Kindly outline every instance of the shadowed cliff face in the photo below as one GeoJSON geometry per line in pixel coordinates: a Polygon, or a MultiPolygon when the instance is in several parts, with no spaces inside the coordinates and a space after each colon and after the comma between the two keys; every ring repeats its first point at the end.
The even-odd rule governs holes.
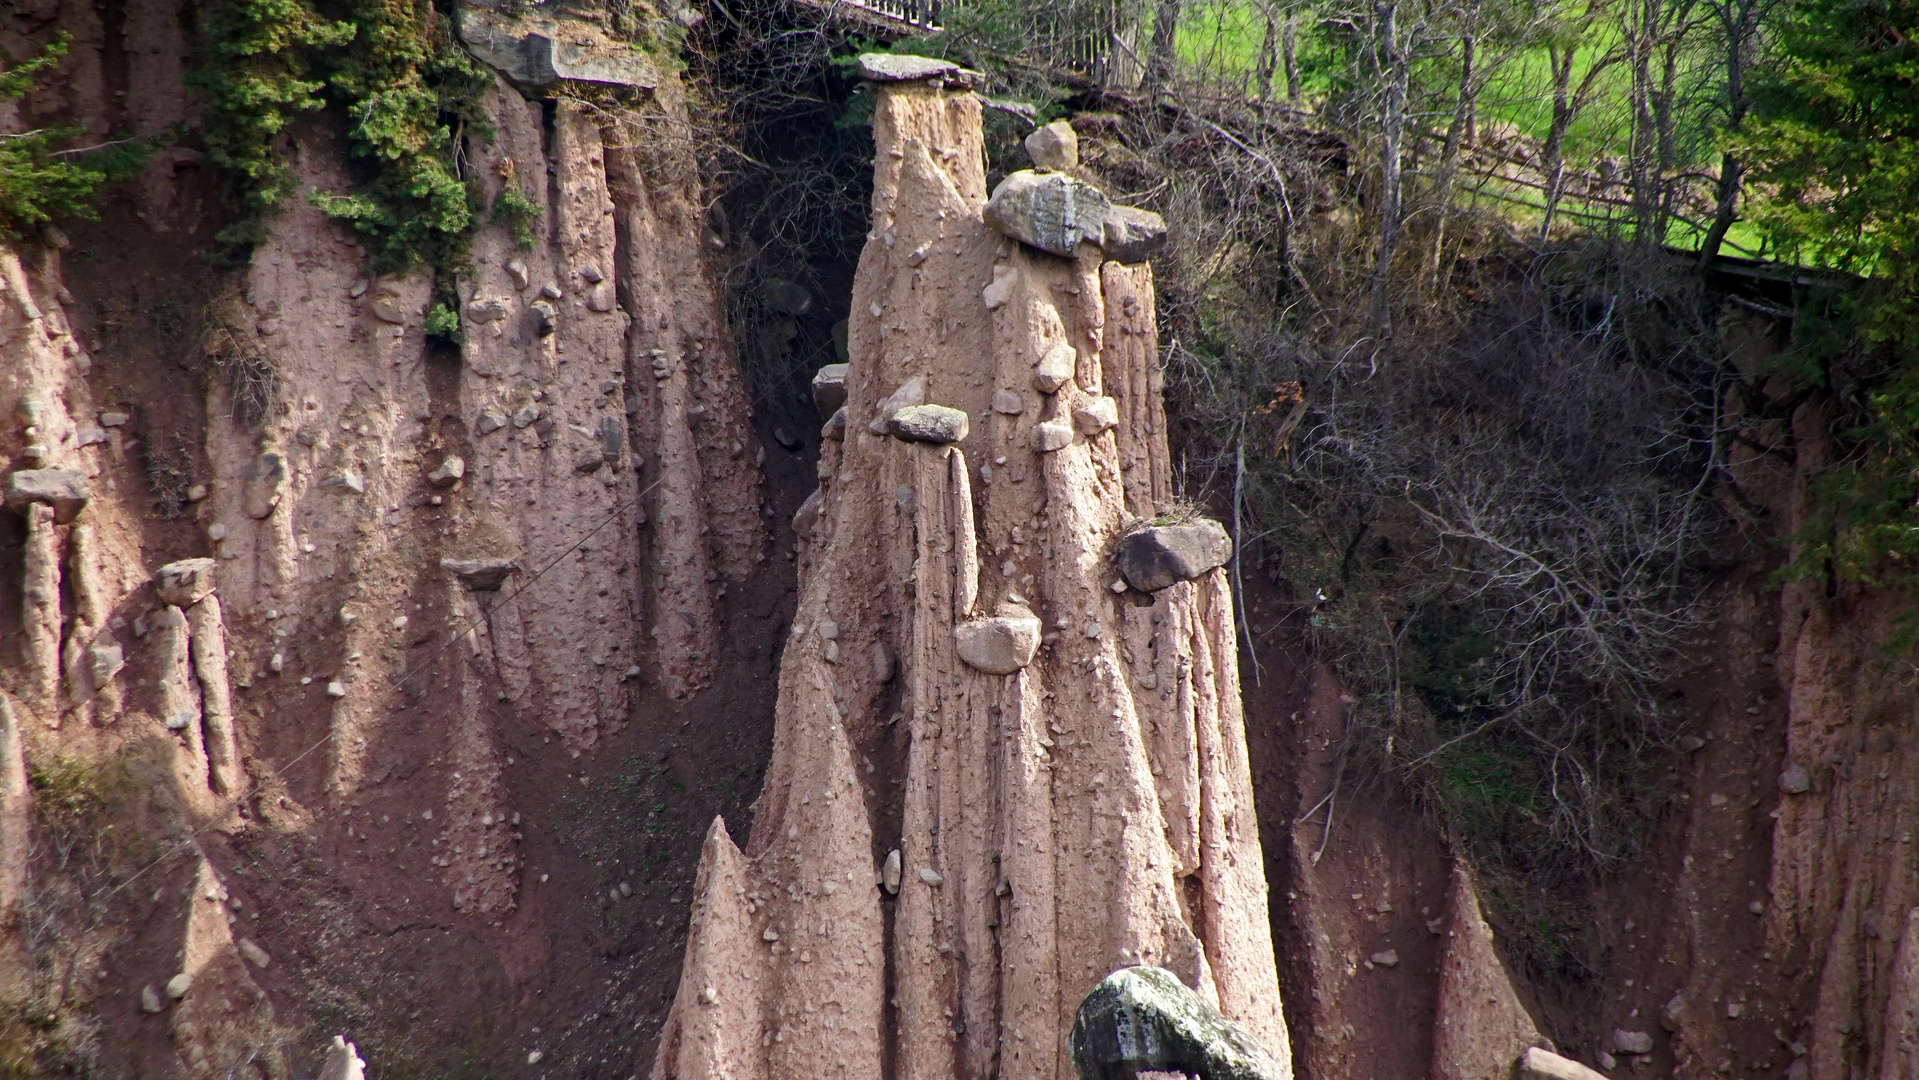
{"type": "Polygon", "coordinates": [[[844,434],[822,452],[819,512],[803,542],[800,603],[782,665],[773,759],[744,852],[716,821],[704,854],[686,963],[654,1076],[1072,1076],[1066,1040],[1078,1002],[1112,969],[1137,962],[1167,966],[1286,1058],[1238,696],[1232,607],[1221,569],[1148,595],[1129,591],[1112,566],[1112,547],[1128,522],[1160,513],[1170,471],[1158,396],[1151,277],[1146,267],[1104,262],[1090,243],[1073,260],[1034,253],[986,229],[978,99],[931,82],[883,85],[877,107],[874,219],[854,289],[844,434]],[[889,435],[887,417],[918,401],[966,412],[969,434],[950,446],[889,435]],[[1075,360],[1063,384],[1035,379],[1035,367],[1062,345],[1075,360]]]}

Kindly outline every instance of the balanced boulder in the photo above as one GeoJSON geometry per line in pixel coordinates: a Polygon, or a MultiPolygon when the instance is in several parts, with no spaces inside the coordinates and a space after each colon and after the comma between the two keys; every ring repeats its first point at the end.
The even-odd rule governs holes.
{"type": "Polygon", "coordinates": [[[1102,242],[1104,224],[1112,205],[1103,192],[1064,173],[1026,170],[1008,175],[994,191],[983,213],[986,224],[1002,234],[1043,251],[1065,257],[1073,257],[1081,241],[1102,242]]]}
{"type": "Polygon", "coordinates": [[[87,477],[77,470],[51,468],[14,471],[8,478],[4,501],[9,509],[24,515],[28,506],[35,502],[47,503],[54,508],[56,522],[63,524],[72,521],[84,508],[90,499],[90,487],[87,477]]]}
{"type": "Polygon", "coordinates": [[[1233,542],[1222,525],[1209,519],[1197,519],[1185,523],[1138,528],[1120,539],[1115,562],[1121,575],[1131,587],[1143,592],[1154,592],[1181,581],[1194,580],[1229,561],[1233,552],[1233,542]]]}
{"type": "Polygon", "coordinates": [[[1025,137],[1023,144],[1029,159],[1037,169],[1066,170],[1077,167],[1079,159],[1077,134],[1067,120],[1056,120],[1037,129],[1025,137]]]}
{"type": "Polygon", "coordinates": [[[1169,1072],[1212,1080],[1289,1080],[1292,1072],[1246,1030],[1223,1015],[1166,969],[1143,966],[1120,969],[1108,976],[1084,999],[1077,1013],[1070,1040],[1072,1057],[1079,1080],[1130,1080],[1147,1072],[1169,1072]]]}

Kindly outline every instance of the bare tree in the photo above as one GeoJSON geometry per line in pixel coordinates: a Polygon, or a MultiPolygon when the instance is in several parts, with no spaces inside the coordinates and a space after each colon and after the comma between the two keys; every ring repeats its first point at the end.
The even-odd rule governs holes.
{"type": "MultiPolygon", "coordinates": [[[[1760,45],[1759,33],[1764,17],[1771,7],[1771,0],[1706,0],[1718,33],[1718,60],[1721,67],[1723,122],[1724,130],[1735,133],[1741,129],[1751,106],[1746,78],[1760,45]]],[[[1714,193],[1714,215],[1700,246],[1701,268],[1710,268],[1736,219],[1746,164],[1729,150],[1722,153],[1714,193]]]]}
{"type": "Polygon", "coordinates": [[[1590,102],[1606,70],[1621,60],[1621,50],[1614,48],[1590,59],[1575,88],[1573,81],[1574,70],[1583,51],[1589,48],[1589,36],[1604,14],[1604,0],[1579,0],[1579,6],[1551,25],[1546,43],[1551,80],[1552,112],[1550,126],[1542,150],[1542,170],[1546,176],[1543,213],[1538,236],[1542,246],[1547,240],[1566,185],[1565,144],[1573,123],[1590,102]]]}

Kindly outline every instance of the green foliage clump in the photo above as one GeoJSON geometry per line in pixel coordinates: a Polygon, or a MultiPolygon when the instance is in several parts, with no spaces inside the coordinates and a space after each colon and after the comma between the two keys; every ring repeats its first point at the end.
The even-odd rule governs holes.
{"type": "Polygon", "coordinates": [[[354,37],[354,25],[324,19],[304,0],[225,0],[204,8],[202,34],[205,63],[188,75],[188,82],[205,97],[204,134],[210,160],[235,174],[243,207],[253,216],[276,204],[289,186],[287,170],[276,143],[283,130],[301,114],[322,108],[324,81],[315,77],[318,50],[343,46],[354,37]]]}
{"type": "MultiPolygon", "coordinates": [[[[25,231],[64,218],[94,219],[97,215],[92,199],[102,185],[137,174],[146,165],[146,145],[138,140],[122,140],[91,148],[60,149],[60,144],[82,133],[78,127],[51,127],[0,136],[0,239],[17,240],[25,231]]],[[[41,77],[53,69],[66,54],[68,38],[63,34],[34,57],[0,73],[0,101],[17,100],[36,88],[41,77]]]]}
{"type": "Polygon", "coordinates": [[[534,245],[535,238],[532,227],[541,212],[540,208],[524,191],[516,178],[512,159],[506,159],[502,172],[502,186],[493,203],[489,221],[506,224],[520,247],[529,248],[534,245]]]}
{"type": "Polygon", "coordinates": [[[472,178],[460,175],[457,150],[467,130],[486,134],[477,99],[486,84],[485,72],[454,43],[450,23],[423,0],[361,0],[354,12],[358,32],[327,81],[354,121],[350,133],[354,155],[371,160],[376,176],[364,191],[353,194],[315,193],[315,204],[331,216],[346,220],[374,242],[376,270],[396,271],[423,261],[444,271],[460,260],[476,221],[480,195],[472,178]]]}
{"type": "Polygon", "coordinates": [[[309,0],[217,0],[205,22],[207,63],[192,78],[207,98],[207,140],[214,162],[232,170],[248,219],[227,236],[240,241],[256,237],[262,216],[285,196],[290,180],[280,136],[297,115],[335,105],[347,118],[351,153],[368,166],[366,182],[355,191],[315,191],[309,198],[324,214],[347,223],[369,240],[376,273],[397,273],[422,263],[435,269],[439,295],[430,335],[456,337],[459,320],[452,285],[483,207],[479,180],[464,171],[460,149],[467,135],[489,135],[478,103],[488,76],[455,42],[449,21],[426,0],[358,0],[341,21],[324,18],[309,0]]]}
{"type": "Polygon", "coordinates": [[[1783,252],[1796,258],[1864,276],[1860,287],[1822,290],[1802,298],[1785,372],[1812,386],[1830,386],[1840,372],[1848,389],[1839,395],[1841,459],[1815,482],[1812,513],[1799,535],[1793,572],[1871,582],[1913,577],[1908,561],[1919,558],[1919,279],[1919,98],[1912,90],[1919,73],[1919,4],[1909,0],[1810,0],[1784,7],[1775,25],[1778,62],[1764,71],[1755,93],[1756,115],[1735,149],[1753,162],[1754,217],[1783,252]]]}

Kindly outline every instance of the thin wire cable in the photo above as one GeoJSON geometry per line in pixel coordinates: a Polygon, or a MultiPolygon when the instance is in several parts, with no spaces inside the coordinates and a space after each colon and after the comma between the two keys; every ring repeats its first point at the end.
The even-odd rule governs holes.
{"type": "MultiPolygon", "coordinates": [[[[502,601],[472,617],[450,634],[446,642],[422,663],[405,672],[388,692],[398,691],[415,675],[427,670],[484,617],[509,605],[534,586],[543,576],[617,518],[638,503],[663,482],[661,478],[615,509],[597,525],[561,552],[502,601]]],[[[104,902],[131,885],[157,866],[197,843],[198,836],[225,817],[222,813],[190,832],[186,838],[123,881],[94,899],[104,902]]],[[[276,771],[284,775],[294,766],[335,737],[335,731],[329,730],[324,736],[278,767],[276,771]]],[[[253,790],[250,784],[248,789],[233,797],[228,808],[239,805],[242,799],[253,790]]]]}

